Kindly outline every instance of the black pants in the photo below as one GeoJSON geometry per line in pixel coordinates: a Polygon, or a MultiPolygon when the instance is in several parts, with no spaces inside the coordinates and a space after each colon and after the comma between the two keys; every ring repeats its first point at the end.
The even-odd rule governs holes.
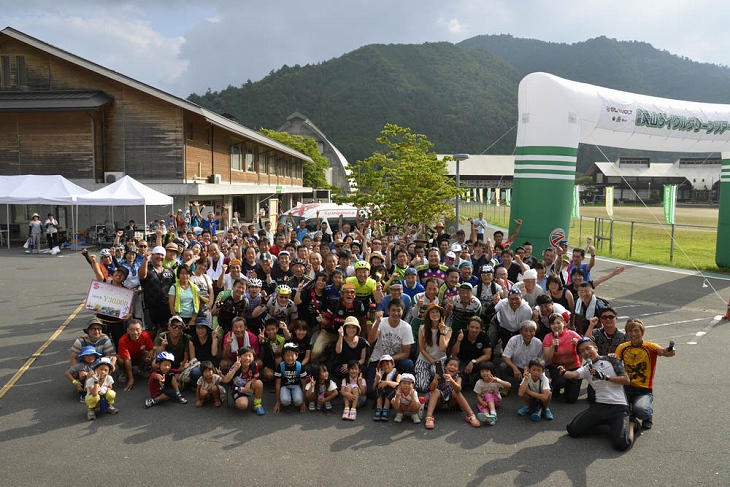
{"type": "Polygon", "coordinates": [[[590,407],[577,415],[567,426],[568,434],[573,437],[579,437],[591,432],[599,425],[605,425],[609,426],[612,446],[619,451],[624,451],[631,447],[632,442],[629,438],[629,411],[627,405],[621,405],[594,403],[590,405],[590,407]]]}
{"type": "Polygon", "coordinates": [[[47,240],[49,247],[49,249],[53,249],[54,247],[58,245],[58,233],[47,233],[46,236],[47,236],[47,240]]]}

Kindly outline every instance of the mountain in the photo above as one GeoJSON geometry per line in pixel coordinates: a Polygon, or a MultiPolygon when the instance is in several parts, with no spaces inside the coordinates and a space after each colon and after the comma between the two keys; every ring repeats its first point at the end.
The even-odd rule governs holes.
{"type": "MultiPolygon", "coordinates": [[[[249,81],[239,87],[230,86],[223,91],[189,95],[189,100],[218,112],[233,114],[241,124],[254,128],[279,128],[291,113],[297,111],[308,116],[351,161],[364,158],[379,148],[375,139],[386,122],[395,123],[427,135],[439,153],[477,153],[502,154],[513,152],[516,134],[518,82],[529,72],[544,71],[569,79],[636,93],[697,101],[723,103],[730,98],[730,71],[727,67],[700,63],[659,50],[644,42],[622,41],[601,37],[573,44],[558,44],[503,35],[485,35],[468,39],[456,45],[444,42],[415,45],[368,45],[339,57],[314,65],[283,67],[255,83],[249,81]]],[[[641,155],[637,151],[581,146],[578,157],[578,172],[585,172],[596,160],[614,160],[622,153],[641,155]]],[[[653,160],[673,161],[675,154],[649,153],[653,160]]]]}

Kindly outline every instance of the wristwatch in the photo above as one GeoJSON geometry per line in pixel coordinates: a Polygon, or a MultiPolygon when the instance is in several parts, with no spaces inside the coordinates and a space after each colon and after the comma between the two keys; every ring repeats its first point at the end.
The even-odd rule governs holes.
{"type": "Polygon", "coordinates": [[[477,363],[476,359],[472,359],[471,362],[473,365],[476,365],[477,363]]]}

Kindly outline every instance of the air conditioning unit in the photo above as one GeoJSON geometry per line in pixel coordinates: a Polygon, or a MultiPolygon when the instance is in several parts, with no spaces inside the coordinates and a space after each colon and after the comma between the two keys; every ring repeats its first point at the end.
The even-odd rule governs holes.
{"type": "Polygon", "coordinates": [[[115,182],[124,177],[124,172],[105,172],[104,175],[104,181],[106,184],[110,184],[115,182]]]}
{"type": "Polygon", "coordinates": [[[208,179],[209,184],[210,183],[217,184],[221,184],[222,182],[222,176],[219,174],[211,174],[208,179]]]}

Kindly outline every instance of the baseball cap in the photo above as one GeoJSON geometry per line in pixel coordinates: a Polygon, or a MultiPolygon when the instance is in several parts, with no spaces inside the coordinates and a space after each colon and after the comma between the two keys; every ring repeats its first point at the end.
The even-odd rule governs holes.
{"type": "Polygon", "coordinates": [[[508,296],[515,295],[523,296],[522,295],[522,293],[520,289],[516,288],[513,287],[508,293],[508,296]]]}
{"type": "Polygon", "coordinates": [[[259,260],[264,261],[268,261],[272,260],[272,257],[270,253],[263,253],[259,256],[259,260]]]}
{"type": "MultiPolygon", "coordinates": [[[[166,255],[166,252],[165,247],[159,246],[157,246],[153,248],[151,253],[153,254],[157,254],[166,255]]],[[[177,250],[177,245],[176,248],[177,250]]]]}
{"type": "Polygon", "coordinates": [[[463,283],[461,283],[459,287],[461,289],[467,289],[473,291],[473,286],[471,283],[465,282],[463,283]]]}
{"type": "Polygon", "coordinates": [[[458,253],[462,251],[462,246],[458,243],[453,243],[450,248],[452,252],[458,253]]]}
{"type": "Polygon", "coordinates": [[[445,257],[448,258],[454,259],[456,258],[456,254],[454,252],[450,251],[446,253],[445,257]]]}
{"type": "Polygon", "coordinates": [[[529,269],[523,273],[523,280],[533,279],[537,279],[538,275],[537,276],[537,271],[533,269],[529,269]]]}
{"type": "Polygon", "coordinates": [[[289,252],[285,250],[280,250],[278,254],[280,256],[290,256],[290,254],[289,252]]]}
{"type": "Polygon", "coordinates": [[[481,268],[480,273],[484,274],[485,273],[494,273],[494,269],[493,266],[489,265],[483,265],[481,268]]]}
{"type": "Polygon", "coordinates": [[[400,377],[400,382],[408,382],[416,384],[415,383],[415,378],[413,374],[407,373],[403,373],[400,377]]]}
{"type": "Polygon", "coordinates": [[[378,363],[385,361],[389,361],[394,362],[394,360],[391,355],[387,354],[383,354],[378,361],[378,363]]]}
{"type": "Polygon", "coordinates": [[[418,273],[416,269],[412,267],[408,267],[405,271],[404,274],[405,276],[412,275],[418,275],[418,273]]]}

